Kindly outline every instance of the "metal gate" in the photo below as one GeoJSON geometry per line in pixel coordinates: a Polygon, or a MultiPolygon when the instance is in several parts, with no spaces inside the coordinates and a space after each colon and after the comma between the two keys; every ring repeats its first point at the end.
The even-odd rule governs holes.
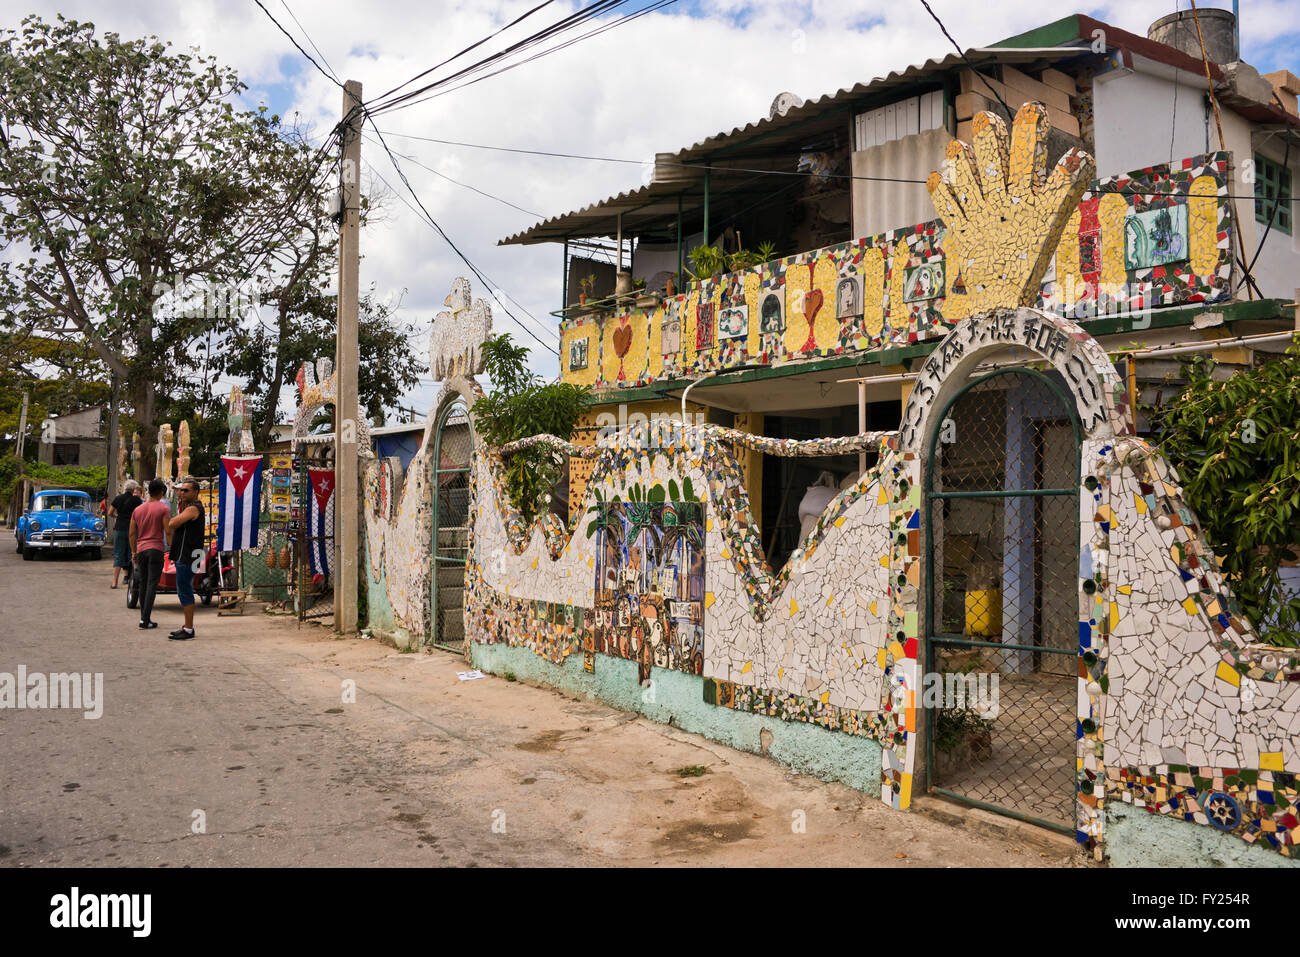
{"type": "Polygon", "coordinates": [[[928,720],[927,755],[930,789],[941,794],[1064,832],[1073,832],[1074,814],[1078,631],[1078,549],[1080,429],[1074,406],[1058,375],[1009,369],[971,380],[948,404],[932,433],[925,489],[929,527],[926,594],[927,684],[921,690],[928,720]]]}
{"type": "Polygon", "coordinates": [[[434,434],[433,479],[433,581],[431,589],[431,610],[428,643],[442,649],[459,652],[463,649],[464,631],[464,581],[468,547],[470,472],[473,442],[465,403],[458,400],[450,403],[439,414],[434,434]]]}

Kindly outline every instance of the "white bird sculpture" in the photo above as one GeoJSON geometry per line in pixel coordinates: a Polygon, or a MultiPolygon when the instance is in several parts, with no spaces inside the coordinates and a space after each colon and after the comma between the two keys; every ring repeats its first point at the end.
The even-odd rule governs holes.
{"type": "Polygon", "coordinates": [[[453,281],[451,291],[443,303],[450,309],[436,315],[432,326],[430,340],[430,371],[433,379],[444,380],[453,376],[471,376],[482,372],[481,346],[491,335],[492,318],[489,306],[482,300],[471,300],[470,281],[462,276],[453,281]]]}

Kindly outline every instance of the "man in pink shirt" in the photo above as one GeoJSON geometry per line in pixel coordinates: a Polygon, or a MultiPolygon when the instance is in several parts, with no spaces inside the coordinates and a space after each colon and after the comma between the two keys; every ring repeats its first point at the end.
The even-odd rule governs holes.
{"type": "Polygon", "coordinates": [[[167,524],[170,517],[170,506],[162,498],[166,491],[166,482],[156,478],[148,484],[149,501],[137,507],[131,515],[130,534],[131,550],[136,557],[138,573],[141,577],[141,621],[139,625],[141,629],[157,628],[157,624],[151,620],[151,613],[163,567],[165,550],[167,546],[167,524]]]}

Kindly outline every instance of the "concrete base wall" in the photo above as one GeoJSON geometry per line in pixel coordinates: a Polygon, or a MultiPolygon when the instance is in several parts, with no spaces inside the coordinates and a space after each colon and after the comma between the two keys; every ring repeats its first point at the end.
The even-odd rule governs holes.
{"type": "Polygon", "coordinates": [[[1265,845],[1248,844],[1235,834],[1221,832],[1209,827],[1193,827],[1182,821],[1117,801],[1110,801],[1105,808],[1106,853],[1111,867],[1300,867],[1300,860],[1284,857],[1265,845]]]}
{"type": "Polygon", "coordinates": [[[643,687],[637,684],[637,662],[600,655],[594,673],[584,672],[581,654],[570,656],[563,665],[553,663],[526,648],[474,643],[471,647],[473,667],[499,676],[509,672],[521,679],[545,685],[570,694],[595,700],[701,735],[732,748],[767,755],[793,770],[874,794],[880,792],[881,748],[875,740],[834,733],[818,726],[708,705],[703,700],[703,678],[657,667],[651,670],[651,687],[643,687]]]}

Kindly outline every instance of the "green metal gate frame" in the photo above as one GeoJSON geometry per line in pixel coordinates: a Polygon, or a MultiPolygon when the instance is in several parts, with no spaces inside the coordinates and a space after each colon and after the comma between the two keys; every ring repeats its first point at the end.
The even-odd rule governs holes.
{"type": "Polygon", "coordinates": [[[427,644],[447,651],[460,652],[462,648],[442,642],[439,633],[438,581],[440,564],[465,569],[467,562],[467,557],[458,558],[440,555],[438,547],[440,524],[441,504],[439,500],[442,475],[468,474],[472,467],[473,429],[468,430],[471,445],[470,464],[462,468],[441,469],[441,451],[443,431],[449,418],[458,411],[468,415],[468,405],[463,398],[454,398],[448,402],[438,416],[434,432],[433,470],[432,536],[431,540],[432,560],[432,572],[430,584],[430,626],[427,644]]]}
{"type": "MultiPolygon", "coordinates": [[[[935,646],[986,648],[1005,651],[1056,652],[1067,654],[1066,650],[974,640],[934,633],[934,530],[931,518],[933,503],[944,499],[1079,496],[1080,488],[936,492],[933,487],[937,446],[944,421],[965,394],[981,384],[999,376],[1021,375],[1036,379],[1046,384],[1059,401],[1073,428],[1075,455],[1075,475],[1080,473],[1082,448],[1082,431],[1075,403],[1066,391],[1042,371],[1026,367],[1013,367],[999,370],[971,379],[947,402],[932,428],[925,468],[924,515],[926,558],[924,570],[925,602],[926,670],[932,674],[935,669],[935,646]]],[[[934,785],[931,781],[936,766],[934,752],[936,709],[926,708],[926,766],[928,790],[963,803],[1072,836],[1076,832],[1073,824],[1065,825],[984,801],[934,785]]],[[[1078,507],[1073,510],[1076,544],[1079,531],[1078,507]]],[[[1075,778],[1075,755],[1070,753],[1070,777],[1075,778]]]]}

